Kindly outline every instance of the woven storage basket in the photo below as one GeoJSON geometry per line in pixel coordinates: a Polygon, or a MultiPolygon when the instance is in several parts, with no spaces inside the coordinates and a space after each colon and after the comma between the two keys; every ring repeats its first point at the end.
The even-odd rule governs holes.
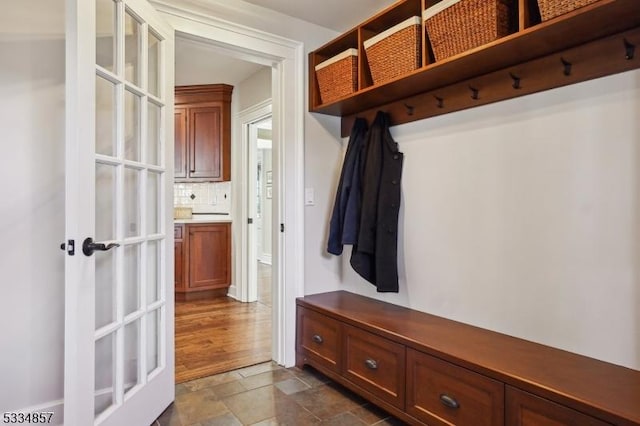
{"type": "Polygon", "coordinates": [[[437,62],[446,58],[493,41],[508,34],[509,26],[509,15],[508,0],[444,0],[434,6],[427,9],[423,14],[427,32],[437,62]]]}
{"type": "Polygon", "coordinates": [[[315,68],[322,103],[327,103],[339,98],[353,93],[357,90],[358,70],[358,53],[357,49],[349,49],[317,65],[315,68]]]}
{"type": "Polygon", "coordinates": [[[422,30],[420,16],[410,18],[395,26],[365,41],[364,45],[370,70],[374,84],[379,84],[410,72],[421,66],[421,44],[422,30]]]}
{"type": "Polygon", "coordinates": [[[538,0],[539,7],[542,21],[545,21],[579,8],[595,2],[596,0],[538,0]]]}

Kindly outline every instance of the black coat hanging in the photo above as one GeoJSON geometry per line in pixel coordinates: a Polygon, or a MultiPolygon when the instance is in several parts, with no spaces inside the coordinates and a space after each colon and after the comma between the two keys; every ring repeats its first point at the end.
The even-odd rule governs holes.
{"type": "Polygon", "coordinates": [[[378,112],[367,136],[366,148],[362,160],[362,201],[358,239],[356,245],[354,245],[350,262],[354,270],[364,278],[376,286],[378,292],[398,292],[398,269],[397,265],[398,221],[401,193],[401,182],[403,159],[403,153],[399,152],[398,145],[393,139],[389,130],[390,118],[385,112],[378,112]]]}

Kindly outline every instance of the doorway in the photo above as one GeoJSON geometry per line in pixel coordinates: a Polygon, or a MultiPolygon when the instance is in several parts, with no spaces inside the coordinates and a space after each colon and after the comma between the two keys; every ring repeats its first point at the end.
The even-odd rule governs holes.
{"type": "MultiPolygon", "coordinates": [[[[156,7],[175,29],[177,36],[201,41],[217,52],[263,65],[272,69],[273,126],[274,142],[273,157],[274,165],[273,176],[275,187],[281,189],[273,191],[274,221],[278,229],[274,236],[274,249],[272,265],[273,277],[272,293],[273,316],[273,346],[272,359],[279,364],[289,367],[295,365],[295,320],[296,316],[295,299],[304,294],[304,145],[304,69],[305,57],[303,43],[274,35],[225,20],[199,14],[194,14],[189,10],[158,3],[156,7]]],[[[247,217],[239,207],[235,205],[234,220],[241,232],[234,234],[234,283],[243,282],[242,276],[246,274],[246,255],[242,249],[242,242],[246,237],[247,217]]],[[[242,160],[236,154],[233,170],[241,170],[236,162],[242,160]]],[[[232,180],[237,178],[232,170],[232,180]]]]}
{"type": "MultiPolygon", "coordinates": [[[[273,174],[271,102],[272,68],[229,56],[214,49],[202,41],[178,36],[176,40],[176,86],[195,86],[211,84],[227,84],[234,87],[231,104],[232,150],[231,182],[181,183],[176,185],[175,205],[192,207],[198,221],[208,214],[223,215],[232,218],[231,232],[234,244],[259,255],[261,262],[254,261],[253,298],[249,299],[240,294],[243,286],[238,283],[245,274],[234,274],[228,294],[199,298],[197,292],[190,294],[196,298],[176,300],[175,320],[176,340],[176,379],[178,383],[272,360],[272,334],[273,314],[271,306],[272,248],[270,230],[272,226],[273,174]],[[258,100],[269,103],[268,116],[254,124],[251,155],[242,147],[247,139],[238,118],[238,111],[254,105],[258,100]],[[254,212],[254,226],[250,229],[257,237],[260,249],[238,236],[243,230],[236,213],[246,209],[254,212]],[[211,206],[198,201],[201,197],[189,198],[192,188],[196,194],[203,189],[205,193],[216,193],[223,189],[225,202],[220,202],[221,197],[211,206]],[[242,189],[251,186],[257,198],[246,198],[242,189]],[[252,166],[246,161],[237,161],[238,157],[251,158],[252,166]],[[268,180],[269,188],[257,186],[258,182],[264,186],[268,180]],[[264,171],[258,174],[257,163],[264,171]],[[255,226],[260,228],[256,235],[255,226]]],[[[234,252],[231,256],[234,264],[242,260],[234,252]]]]}

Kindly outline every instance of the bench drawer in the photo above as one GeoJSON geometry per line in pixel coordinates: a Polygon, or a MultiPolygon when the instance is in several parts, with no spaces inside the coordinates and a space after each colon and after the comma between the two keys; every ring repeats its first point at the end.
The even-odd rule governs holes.
{"type": "Polygon", "coordinates": [[[504,425],[504,385],[500,382],[434,357],[412,349],[407,349],[407,412],[417,418],[431,425],[449,425],[500,426],[504,425]]]}
{"type": "Polygon", "coordinates": [[[340,323],[333,319],[309,309],[298,306],[297,311],[297,341],[298,351],[318,364],[336,372],[340,372],[340,347],[341,343],[340,334],[340,323]]]}
{"type": "Polygon", "coordinates": [[[344,364],[345,368],[344,375],[347,379],[380,398],[401,409],[404,409],[405,385],[404,373],[405,367],[405,347],[399,344],[374,334],[345,324],[344,330],[345,342],[344,364]]]}

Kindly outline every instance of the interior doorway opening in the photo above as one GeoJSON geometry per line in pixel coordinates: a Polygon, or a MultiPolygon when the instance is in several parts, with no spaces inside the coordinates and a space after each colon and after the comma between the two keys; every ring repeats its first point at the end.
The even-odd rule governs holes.
{"type": "MultiPolygon", "coordinates": [[[[304,294],[304,128],[305,60],[304,45],[300,42],[254,29],[225,20],[158,3],[156,7],[176,30],[176,37],[191,39],[205,43],[213,50],[268,67],[271,71],[271,83],[273,104],[274,162],[274,184],[278,189],[274,191],[274,224],[278,232],[274,237],[272,301],[273,322],[272,360],[286,367],[295,365],[295,330],[296,310],[295,299],[304,294]]],[[[234,212],[234,222],[241,232],[234,236],[234,282],[242,283],[246,274],[246,255],[236,237],[241,241],[246,238],[247,216],[240,206],[234,212]]],[[[243,160],[236,156],[238,162],[243,160]]]]}
{"type": "MultiPolygon", "coordinates": [[[[216,47],[193,37],[183,37],[178,34],[176,41],[176,86],[189,86],[211,84],[227,84],[233,86],[231,106],[231,182],[223,182],[230,191],[230,199],[223,203],[218,202],[215,209],[219,210],[222,205],[228,206],[228,210],[216,214],[228,213],[232,221],[232,283],[227,294],[188,300],[176,300],[176,382],[183,382],[271,360],[274,356],[273,331],[277,312],[272,307],[273,253],[271,235],[263,232],[272,228],[274,187],[271,105],[272,68],[230,55],[216,47]],[[250,109],[257,101],[261,106],[267,100],[269,119],[254,125],[253,149],[249,152],[245,147],[247,140],[244,127],[239,118],[242,110],[250,109]],[[260,254],[261,263],[253,262],[254,270],[252,284],[253,299],[247,298],[246,286],[242,284],[248,273],[238,273],[238,265],[246,262],[247,254],[238,255],[238,251],[260,254]],[[245,237],[252,228],[246,228],[246,211],[255,211],[259,209],[260,234],[255,236],[250,246],[245,237]],[[251,187],[261,200],[247,198],[245,190],[251,187]],[[265,172],[257,173],[258,157],[261,167],[269,167],[269,177],[265,172]],[[272,189],[258,188],[258,179],[265,184],[268,179],[272,189]],[[249,170],[249,156],[253,162],[253,168],[249,170]],[[255,245],[257,240],[261,243],[260,250],[255,245]]],[[[181,194],[186,202],[190,201],[189,194],[184,192],[182,183],[176,194],[181,194]]],[[[218,192],[219,183],[211,182],[208,193],[218,192]]]]}

